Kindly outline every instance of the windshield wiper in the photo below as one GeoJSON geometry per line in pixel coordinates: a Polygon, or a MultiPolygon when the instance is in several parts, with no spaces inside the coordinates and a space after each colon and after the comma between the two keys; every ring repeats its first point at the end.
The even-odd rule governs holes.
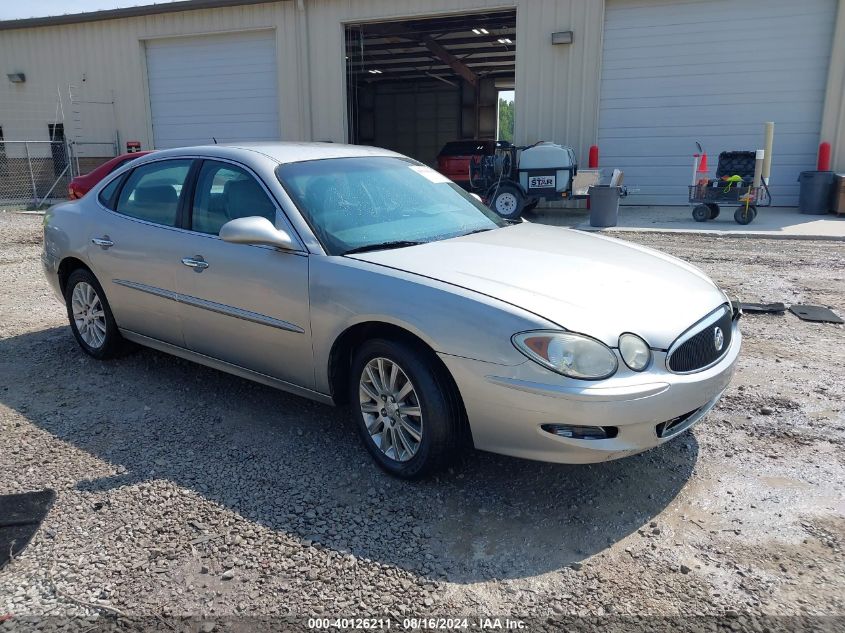
{"type": "Polygon", "coordinates": [[[488,227],[486,228],[482,228],[470,231],[466,233],[461,234],[459,237],[471,235],[489,231],[494,230],[494,228],[492,227],[488,227]]]}
{"type": "Polygon", "coordinates": [[[363,246],[353,248],[344,252],[343,255],[373,251],[400,248],[423,244],[426,242],[420,241],[399,240],[397,241],[390,241],[365,245],[363,246]]]}

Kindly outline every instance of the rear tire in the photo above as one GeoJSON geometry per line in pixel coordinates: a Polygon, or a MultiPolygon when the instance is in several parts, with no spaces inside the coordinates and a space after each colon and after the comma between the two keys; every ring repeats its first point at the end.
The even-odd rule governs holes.
{"type": "Polygon", "coordinates": [[[502,218],[510,220],[515,220],[519,218],[524,210],[525,204],[525,198],[522,193],[515,185],[505,184],[498,187],[491,198],[490,208],[502,218]]]}
{"type": "Polygon", "coordinates": [[[703,204],[700,204],[693,208],[692,212],[692,216],[695,221],[700,222],[704,222],[710,219],[711,211],[709,207],[703,204]]]}
{"type": "Polygon", "coordinates": [[[717,218],[720,213],[720,209],[718,204],[714,203],[706,203],[706,205],[710,210],[710,215],[709,219],[713,220],[717,218]]]}
{"type": "Polygon", "coordinates": [[[104,292],[96,277],[88,270],[80,268],[72,272],[68,278],[65,290],[65,300],[71,329],[79,345],[85,353],[99,360],[103,360],[119,356],[126,348],[126,343],[120,334],[104,292]]]}
{"type": "Polygon", "coordinates": [[[455,388],[430,352],[405,342],[386,339],[374,339],[364,343],[354,354],[350,375],[349,394],[351,412],[364,445],[380,467],[396,477],[407,479],[419,479],[441,470],[454,459],[461,440],[462,411],[455,388]]]}

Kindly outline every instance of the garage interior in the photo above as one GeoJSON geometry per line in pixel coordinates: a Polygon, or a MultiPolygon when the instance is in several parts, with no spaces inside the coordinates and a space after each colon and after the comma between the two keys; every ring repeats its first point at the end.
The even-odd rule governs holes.
{"type": "Polygon", "coordinates": [[[348,125],[350,143],[385,147],[409,156],[433,166],[438,152],[446,142],[464,139],[495,139],[497,134],[499,91],[514,89],[516,53],[516,9],[482,13],[375,23],[350,24],[345,28],[348,125]]]}

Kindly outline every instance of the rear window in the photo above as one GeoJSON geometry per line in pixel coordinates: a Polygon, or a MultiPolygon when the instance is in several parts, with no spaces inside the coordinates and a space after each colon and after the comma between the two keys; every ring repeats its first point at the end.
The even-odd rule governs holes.
{"type": "Polygon", "coordinates": [[[109,171],[109,173],[111,173],[115,171],[124,165],[131,160],[133,160],[137,157],[128,157],[116,163],[109,171]]]}
{"type": "Polygon", "coordinates": [[[445,144],[438,156],[453,156],[482,155],[494,153],[495,143],[491,141],[456,141],[445,144]]]}
{"type": "Polygon", "coordinates": [[[105,186],[99,193],[99,200],[102,205],[111,210],[114,210],[114,196],[119,185],[123,178],[118,176],[105,186]]]}

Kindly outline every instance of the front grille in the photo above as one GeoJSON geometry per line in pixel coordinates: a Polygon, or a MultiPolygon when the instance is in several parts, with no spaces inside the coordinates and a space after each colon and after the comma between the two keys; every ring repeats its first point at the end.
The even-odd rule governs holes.
{"type": "Polygon", "coordinates": [[[693,372],[712,365],[727,352],[731,344],[732,332],[732,312],[728,306],[721,306],[718,311],[712,313],[681,336],[675,344],[670,349],[667,361],[667,366],[671,371],[681,373],[693,372]],[[722,348],[716,348],[717,328],[721,331],[722,339],[722,348]]]}

